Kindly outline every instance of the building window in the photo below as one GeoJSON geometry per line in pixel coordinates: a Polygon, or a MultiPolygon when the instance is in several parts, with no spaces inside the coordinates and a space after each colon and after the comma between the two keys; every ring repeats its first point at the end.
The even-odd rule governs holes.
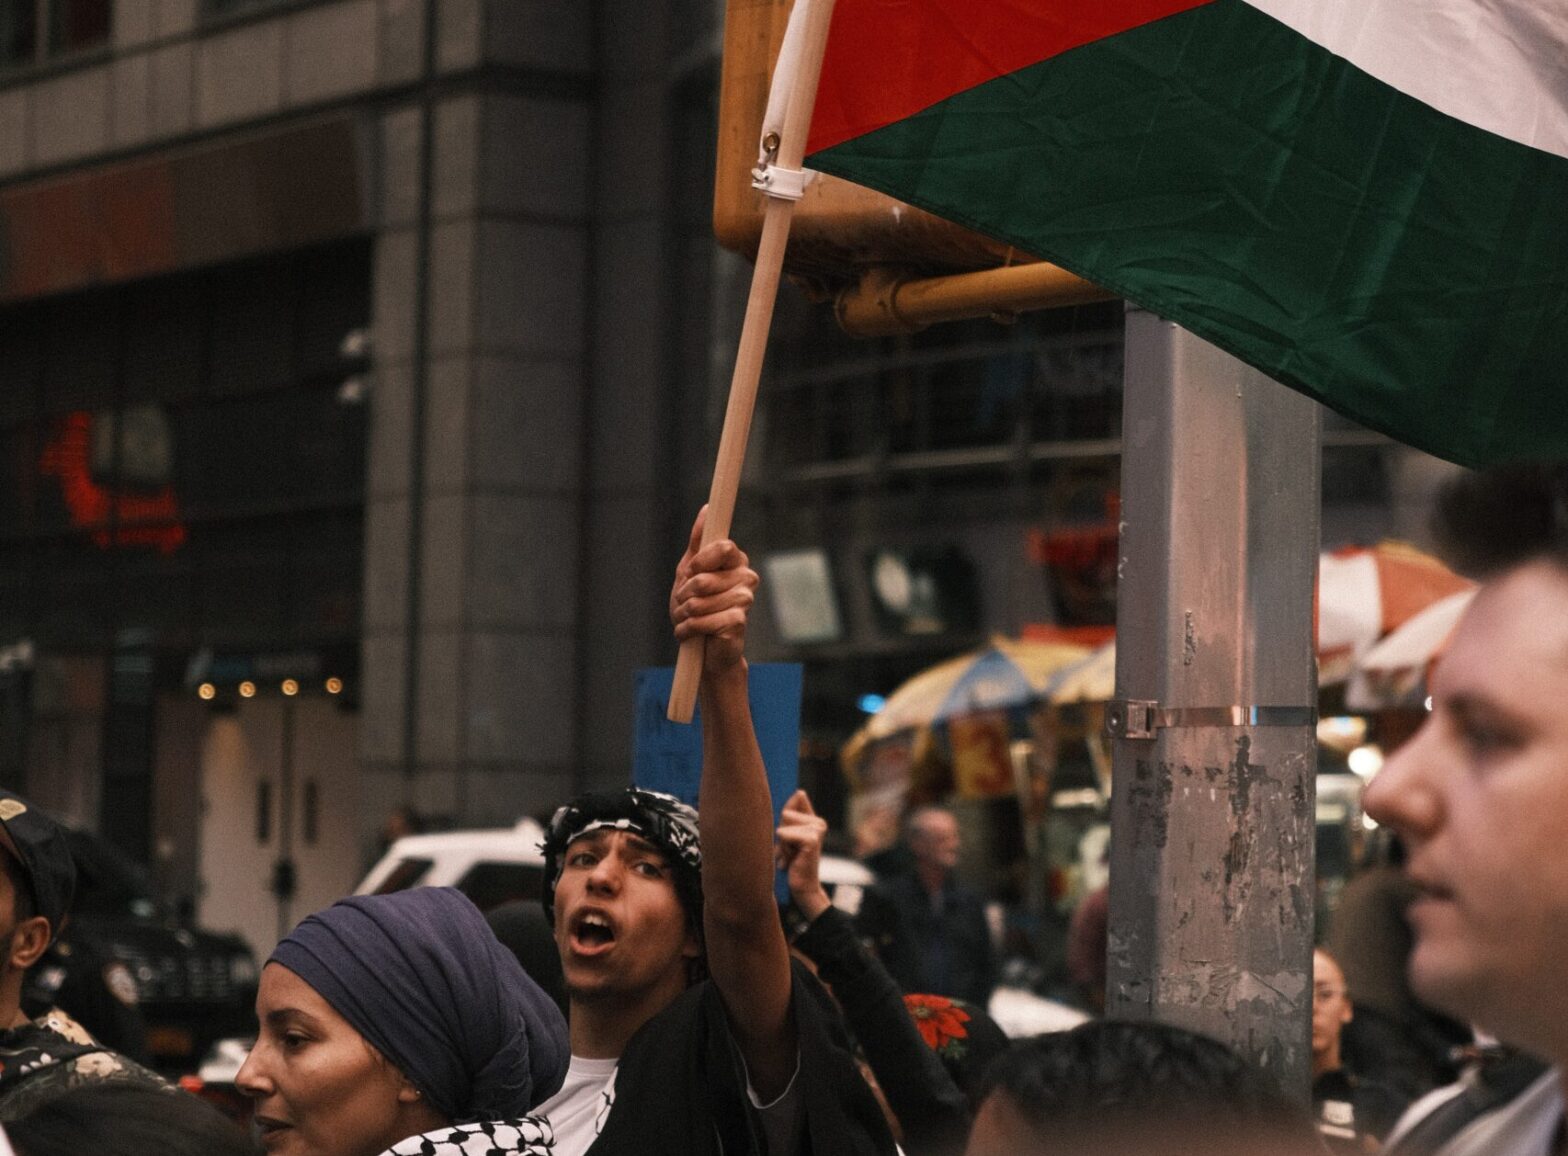
{"type": "Polygon", "coordinates": [[[110,40],[111,0],[48,0],[49,17],[50,38],[49,51],[51,55],[61,55],[85,50],[105,44],[110,40]]]}
{"type": "Polygon", "coordinates": [[[0,50],[3,54],[2,64],[8,67],[32,63],[38,55],[37,34],[37,12],[32,0],[8,0],[0,5],[0,50]]]}
{"type": "Polygon", "coordinates": [[[219,19],[248,12],[257,9],[280,6],[291,0],[202,0],[201,13],[204,19],[219,19]]]}
{"type": "Polygon", "coordinates": [[[369,322],[369,243],[354,240],[0,308],[0,646],[25,637],[54,652],[102,650],[129,627],[153,632],[157,648],[179,653],[206,647],[237,650],[342,644],[357,637],[367,410],[356,390],[344,389],[364,372],[364,358],[343,346],[369,322]]]}
{"type": "Polygon", "coordinates": [[[0,67],[22,67],[104,46],[109,42],[111,31],[111,0],[0,0],[0,67]]]}

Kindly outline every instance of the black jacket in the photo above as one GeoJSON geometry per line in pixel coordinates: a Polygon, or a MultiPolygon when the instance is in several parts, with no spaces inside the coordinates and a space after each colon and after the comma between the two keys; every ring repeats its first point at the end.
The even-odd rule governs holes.
{"type": "Polygon", "coordinates": [[[867,892],[856,926],[871,941],[880,959],[905,992],[935,994],[961,998],[984,1009],[995,985],[997,966],[981,896],[949,875],[937,904],[914,875],[903,875],[880,883],[867,892]]]}
{"type": "Polygon", "coordinates": [[[903,1149],[912,1156],[935,1156],[963,1152],[971,1122],[965,1098],[932,1048],[926,1046],[895,981],[858,938],[852,919],[840,910],[830,907],[815,919],[795,941],[795,947],[818,967],[819,976],[828,984],[904,1132],[903,1149]]]}
{"type": "MultiPolygon", "coordinates": [[[[615,1100],[590,1156],[764,1156],[765,1142],[747,1093],[744,1069],[718,990],[709,980],[694,986],[637,1031],[622,1054],[617,1071],[615,1100]]],[[[854,1062],[832,1001],[801,964],[792,961],[793,985],[791,1010],[796,1022],[800,1060],[796,1078],[801,1117],[802,1152],[826,1156],[892,1156],[896,1149],[881,1111],[854,1062]]]]}

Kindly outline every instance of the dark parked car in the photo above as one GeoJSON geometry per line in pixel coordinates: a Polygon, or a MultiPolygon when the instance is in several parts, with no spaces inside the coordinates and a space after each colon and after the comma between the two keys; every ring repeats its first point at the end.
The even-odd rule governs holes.
{"type": "Polygon", "coordinates": [[[163,1071],[190,1072],[216,1039],[253,1033],[257,967],[254,955],[243,939],[184,926],[157,900],[143,869],[97,836],[73,831],[68,836],[78,871],[77,893],[62,940],[63,953],[52,952],[30,976],[29,1004],[57,1002],[106,1043],[136,1054],[139,1029],[147,1061],[163,1071]]]}

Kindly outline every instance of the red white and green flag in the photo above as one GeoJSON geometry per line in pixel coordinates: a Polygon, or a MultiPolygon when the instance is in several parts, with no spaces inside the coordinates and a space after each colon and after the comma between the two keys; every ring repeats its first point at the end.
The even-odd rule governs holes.
{"type": "Polygon", "coordinates": [[[837,0],[808,147],[807,164],[912,203],[1069,269],[1173,321],[1358,421],[1441,456],[1469,464],[1568,454],[1568,5],[1558,0],[837,0]]]}

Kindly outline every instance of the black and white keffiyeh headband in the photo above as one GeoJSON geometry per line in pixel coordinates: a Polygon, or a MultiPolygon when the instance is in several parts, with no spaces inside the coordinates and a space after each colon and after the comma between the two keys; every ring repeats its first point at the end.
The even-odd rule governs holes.
{"type": "Polygon", "coordinates": [[[629,788],[624,791],[588,794],[560,807],[552,817],[541,849],[546,860],[543,899],[545,911],[554,920],[554,893],[563,867],[567,847],[579,837],[600,829],[624,830],[635,834],[653,844],[671,862],[678,895],[688,915],[698,927],[701,922],[701,852],[697,810],[670,795],[638,788],[629,788]]]}

